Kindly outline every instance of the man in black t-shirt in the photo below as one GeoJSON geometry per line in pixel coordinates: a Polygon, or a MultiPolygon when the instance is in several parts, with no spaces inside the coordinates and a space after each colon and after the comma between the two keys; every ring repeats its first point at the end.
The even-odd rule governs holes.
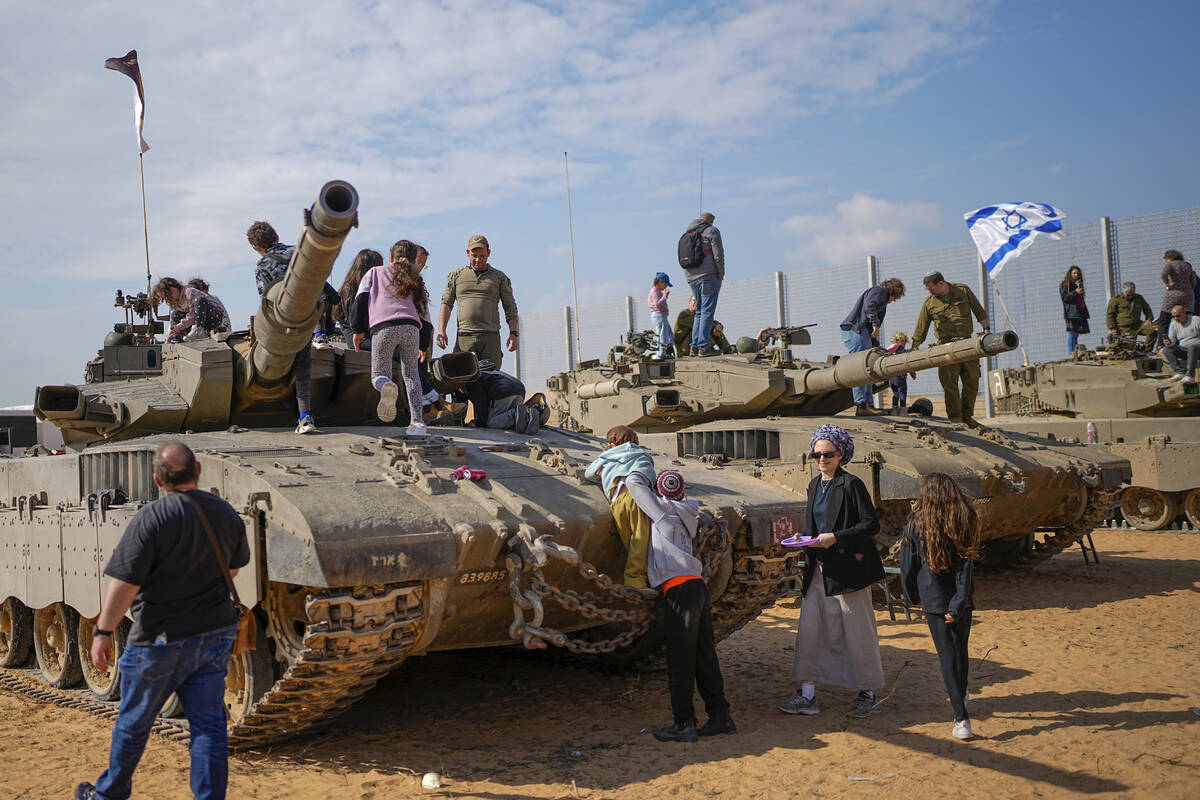
{"type": "Polygon", "coordinates": [[[141,757],[156,716],[171,692],[177,693],[190,723],[191,787],[194,798],[224,798],[228,768],[224,693],[226,672],[236,629],[237,616],[222,569],[192,500],[202,508],[211,525],[232,574],[250,561],[244,522],[227,502],[196,487],[200,468],[190,448],[178,441],[161,445],[154,458],[154,480],[164,495],[140,509],[122,536],[104,571],[111,579],[95,630],[90,658],[99,669],[107,670],[112,657],[111,634],[129,610],[134,620],[120,663],[122,698],[113,732],[109,766],[94,786],[84,782],[75,789],[76,800],[122,800],[132,793],[132,775],[141,757]]]}

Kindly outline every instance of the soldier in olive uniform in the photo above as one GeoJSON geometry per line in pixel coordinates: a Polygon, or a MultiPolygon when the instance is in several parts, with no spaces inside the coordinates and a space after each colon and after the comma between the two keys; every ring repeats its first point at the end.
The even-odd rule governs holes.
{"type": "MultiPolygon", "coordinates": [[[[985,333],[990,332],[990,324],[986,312],[969,287],[964,284],[948,284],[940,272],[934,272],[924,277],[923,282],[930,295],[923,304],[914,331],[912,350],[916,350],[924,340],[932,320],[938,345],[968,338],[973,334],[972,313],[977,318],[985,333]]],[[[962,422],[973,427],[980,427],[973,417],[981,372],[980,363],[976,360],[960,364],[938,367],[938,375],[943,389],[947,417],[952,421],[962,422]]]]}
{"type": "Polygon", "coordinates": [[[500,320],[497,306],[502,306],[509,329],[506,345],[509,352],[516,351],[518,344],[518,314],[510,278],[489,264],[490,248],[487,238],[479,234],[469,238],[467,253],[470,264],[450,272],[443,295],[436,338],[437,346],[444,349],[448,346],[447,327],[454,304],[458,301],[457,331],[454,352],[473,352],[482,360],[490,360],[498,370],[503,358],[500,336],[500,320]]]}
{"type": "Polygon", "coordinates": [[[1146,333],[1143,349],[1149,351],[1154,350],[1155,330],[1146,331],[1146,325],[1154,323],[1155,318],[1146,300],[1135,291],[1135,283],[1126,281],[1122,286],[1122,292],[1111,299],[1107,307],[1106,322],[1111,336],[1126,335],[1135,337],[1144,332],[1146,333]]]}

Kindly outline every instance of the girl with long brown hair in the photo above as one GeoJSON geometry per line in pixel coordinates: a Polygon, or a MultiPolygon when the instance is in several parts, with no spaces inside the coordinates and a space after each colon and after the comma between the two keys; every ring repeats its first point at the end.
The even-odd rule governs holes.
{"type": "Polygon", "coordinates": [[[914,604],[920,603],[936,648],[944,681],[955,716],[952,735],[962,741],[973,737],[967,706],[968,644],[972,612],[974,607],[972,562],[979,557],[980,521],[968,498],[950,477],[941,473],[931,473],[924,478],[920,494],[904,532],[901,549],[901,576],[905,592],[914,604]]]}
{"type": "Polygon", "coordinates": [[[1071,265],[1059,286],[1060,298],[1063,305],[1063,312],[1066,330],[1068,354],[1073,353],[1078,342],[1079,335],[1090,333],[1089,319],[1090,315],[1086,305],[1082,271],[1077,265],[1071,265]]]}
{"type": "Polygon", "coordinates": [[[391,380],[393,354],[398,351],[410,420],[406,435],[423,437],[427,432],[422,413],[422,395],[418,364],[423,357],[419,345],[422,322],[428,320],[428,293],[417,263],[418,246],[409,240],[399,240],[391,247],[389,264],[372,267],[364,275],[358,286],[352,313],[353,343],[357,351],[369,332],[372,340],[372,384],[381,393],[377,413],[380,421],[389,422],[395,420],[399,386],[391,380]]]}

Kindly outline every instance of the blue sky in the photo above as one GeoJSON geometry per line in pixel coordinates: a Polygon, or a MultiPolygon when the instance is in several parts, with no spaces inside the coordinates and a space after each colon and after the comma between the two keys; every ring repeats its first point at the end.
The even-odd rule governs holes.
{"type": "Polygon", "coordinates": [[[510,274],[523,312],[548,311],[571,301],[563,151],[569,151],[581,302],[643,293],[654,271],[673,268],[676,238],[699,209],[699,161],[704,160],[704,203],[725,235],[730,280],[966,240],[962,213],[994,201],[1031,200],[1055,203],[1076,223],[1196,205],[1200,163],[1196,153],[1198,60],[1186,36],[1200,24],[1200,12],[1189,2],[1066,2],[1050,5],[960,1],[650,3],[593,1],[554,3],[413,0],[402,3],[5,4],[0,92],[3,176],[0,275],[8,345],[0,354],[0,405],[30,403],[35,384],[82,380],[82,367],[113,322],[112,290],[143,288],[145,267],[130,82],[102,62],[138,48],[147,92],[145,172],[153,275],[205,276],[240,324],[257,306],[244,230],[255,219],[271,219],[287,242],[299,233],[301,212],[328,178],[347,178],[361,191],[360,222],[335,270],[336,284],[354,252],[405,237],[424,242],[432,252],[427,278],[435,295],[476,231],[490,236],[494,264],[510,274]]]}

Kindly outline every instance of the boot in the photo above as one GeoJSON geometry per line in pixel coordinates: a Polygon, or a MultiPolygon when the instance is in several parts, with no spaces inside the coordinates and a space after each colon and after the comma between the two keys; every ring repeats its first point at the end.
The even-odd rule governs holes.
{"type": "Polygon", "coordinates": [[[677,723],[671,726],[655,729],[653,732],[654,737],[660,741],[666,742],[670,741],[683,742],[694,742],[698,741],[698,735],[695,720],[684,723],[677,723]]]}
{"type": "Polygon", "coordinates": [[[737,728],[729,712],[725,711],[724,713],[718,714],[711,716],[705,724],[699,728],[697,732],[699,736],[710,736],[722,734],[736,734],[737,728]]]}
{"type": "Polygon", "coordinates": [[[885,413],[872,407],[866,403],[860,403],[856,409],[855,416],[872,416],[881,415],[885,413]]]}

